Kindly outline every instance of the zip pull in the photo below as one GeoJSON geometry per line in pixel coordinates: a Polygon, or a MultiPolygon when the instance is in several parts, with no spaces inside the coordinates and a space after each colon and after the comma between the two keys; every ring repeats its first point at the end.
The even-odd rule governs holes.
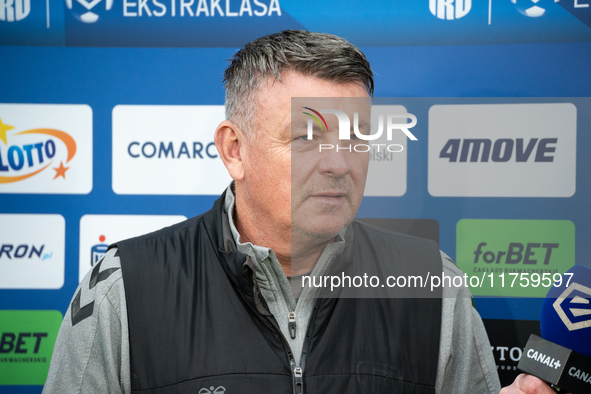
{"type": "Polygon", "coordinates": [[[296,366],[293,371],[294,375],[294,394],[303,394],[303,371],[300,366],[296,366]]]}
{"type": "Polygon", "coordinates": [[[290,311],[288,317],[288,328],[290,335],[292,339],[295,339],[296,335],[296,315],[294,311],[290,311]]]}

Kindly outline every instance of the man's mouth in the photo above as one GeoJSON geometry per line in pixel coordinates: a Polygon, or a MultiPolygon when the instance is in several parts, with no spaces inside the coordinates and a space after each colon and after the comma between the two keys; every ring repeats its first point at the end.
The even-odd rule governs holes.
{"type": "Polygon", "coordinates": [[[323,202],[332,204],[339,203],[347,197],[347,193],[346,192],[338,191],[333,191],[335,192],[327,191],[329,192],[324,192],[316,193],[310,196],[311,197],[316,200],[323,201],[323,202]]]}

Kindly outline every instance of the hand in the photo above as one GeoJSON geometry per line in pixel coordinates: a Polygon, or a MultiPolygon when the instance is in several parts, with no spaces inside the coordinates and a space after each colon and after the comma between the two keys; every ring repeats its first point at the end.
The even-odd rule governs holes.
{"type": "Polygon", "coordinates": [[[546,383],[540,379],[531,375],[525,374],[520,374],[511,385],[506,387],[501,390],[500,394],[556,394],[556,392],[546,383]]]}

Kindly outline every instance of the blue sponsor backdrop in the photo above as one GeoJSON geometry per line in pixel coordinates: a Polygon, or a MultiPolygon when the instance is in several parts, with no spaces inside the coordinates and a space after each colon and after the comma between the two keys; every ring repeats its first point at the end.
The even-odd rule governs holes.
{"type": "MultiPolygon", "coordinates": [[[[539,17],[527,16],[534,3],[528,0],[458,1],[447,8],[438,1],[421,1],[332,1],[258,0],[206,2],[173,0],[123,1],[99,1],[90,10],[79,1],[52,0],[31,0],[29,14],[19,21],[14,9],[0,11],[0,103],[26,103],[87,104],[93,109],[93,191],[87,195],[0,194],[0,213],[60,213],[66,220],[66,260],[65,283],[61,290],[0,290],[0,309],[56,309],[65,313],[78,282],[79,224],[83,214],[162,214],[194,216],[210,208],[217,196],[150,196],[116,195],[112,189],[112,109],[119,104],[166,104],[189,105],[223,104],[224,94],[221,78],[227,60],[241,44],[259,36],[286,28],[301,28],[338,34],[363,48],[376,75],[376,97],[591,97],[591,7],[582,7],[588,0],[539,1],[536,6],[544,11],[539,17]]],[[[408,151],[408,187],[405,196],[393,198],[365,198],[359,212],[360,217],[413,218],[435,218],[440,224],[440,247],[454,258],[456,223],[463,218],[562,219],[574,221],[576,232],[576,263],[591,267],[591,214],[588,203],[591,192],[591,136],[588,129],[577,128],[577,192],[569,198],[434,198],[427,192],[427,118],[409,109],[420,119],[417,129],[418,145],[408,151]]],[[[483,318],[538,320],[542,301],[536,299],[476,300],[483,318]]],[[[5,386],[0,392],[39,393],[41,386],[5,386]]],[[[589,125],[589,101],[582,100],[578,112],[579,121],[589,125]]]]}

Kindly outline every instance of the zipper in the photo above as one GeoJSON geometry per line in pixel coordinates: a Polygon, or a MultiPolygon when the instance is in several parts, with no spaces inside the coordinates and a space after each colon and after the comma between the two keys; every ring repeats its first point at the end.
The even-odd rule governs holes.
{"type": "Polygon", "coordinates": [[[295,339],[296,335],[296,315],[294,311],[290,311],[288,317],[288,330],[292,339],[295,339]]]}
{"type": "Polygon", "coordinates": [[[300,366],[296,366],[293,370],[294,386],[294,394],[303,394],[303,371],[301,367],[300,366]]]}

